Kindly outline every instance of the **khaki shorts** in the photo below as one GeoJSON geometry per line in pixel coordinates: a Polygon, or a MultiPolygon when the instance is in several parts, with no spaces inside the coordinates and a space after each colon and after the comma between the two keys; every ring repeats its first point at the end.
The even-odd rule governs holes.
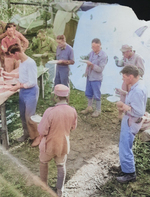
{"type": "Polygon", "coordinates": [[[40,160],[40,162],[44,163],[48,163],[49,162],[54,158],[56,165],[64,165],[66,162],[67,158],[67,154],[63,155],[59,156],[61,157],[49,155],[44,152],[40,152],[39,158],[40,160]]]}

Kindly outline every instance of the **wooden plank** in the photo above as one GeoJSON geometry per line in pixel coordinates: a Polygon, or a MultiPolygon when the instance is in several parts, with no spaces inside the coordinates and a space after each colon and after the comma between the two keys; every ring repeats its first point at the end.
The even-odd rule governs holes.
{"type": "Polygon", "coordinates": [[[39,2],[23,2],[19,1],[21,2],[16,2],[10,1],[10,4],[21,5],[27,5],[40,6],[49,6],[50,4],[39,2]]]}
{"type": "Polygon", "coordinates": [[[5,101],[0,107],[1,119],[2,129],[0,131],[0,137],[1,143],[3,146],[4,147],[7,149],[9,148],[9,139],[7,127],[6,118],[5,101]]]}

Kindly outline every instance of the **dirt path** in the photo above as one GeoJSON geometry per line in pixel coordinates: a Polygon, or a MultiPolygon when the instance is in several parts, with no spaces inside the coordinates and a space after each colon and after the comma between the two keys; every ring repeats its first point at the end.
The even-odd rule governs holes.
{"type": "MultiPolygon", "coordinates": [[[[102,105],[102,112],[100,117],[96,118],[92,118],[90,114],[88,115],[83,115],[78,112],[78,125],[76,130],[71,132],[70,138],[71,150],[68,156],[67,165],[67,172],[65,185],[64,196],[62,197],[99,197],[99,188],[108,181],[112,176],[108,173],[111,166],[115,165],[119,165],[118,148],[120,129],[120,123],[117,118],[118,114],[115,104],[110,103],[104,98],[102,105]]],[[[38,147],[34,148],[30,148],[30,143],[25,143],[19,144],[15,142],[15,138],[17,138],[17,134],[20,132],[20,128],[12,133],[11,141],[15,143],[12,146],[8,151],[20,160],[22,164],[28,167],[35,175],[39,176],[39,151],[38,147]]],[[[55,189],[56,177],[56,167],[54,162],[52,161],[49,172],[49,184],[51,188],[55,189]]]]}
{"type": "Polygon", "coordinates": [[[118,151],[118,147],[120,128],[120,124],[117,118],[116,110],[115,112],[111,112],[105,113],[105,116],[102,114],[100,118],[92,119],[90,115],[85,116],[79,115],[78,118],[78,126],[76,131],[72,132],[71,137],[71,151],[68,157],[67,166],[67,175],[66,179],[64,197],[94,197],[99,196],[98,193],[100,186],[106,183],[111,177],[108,173],[109,168],[114,165],[119,165],[118,151]]]}

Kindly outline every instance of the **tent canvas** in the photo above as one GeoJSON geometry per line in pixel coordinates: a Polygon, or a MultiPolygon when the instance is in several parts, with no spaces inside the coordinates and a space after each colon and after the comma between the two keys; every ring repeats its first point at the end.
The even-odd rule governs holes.
{"type": "Polygon", "coordinates": [[[71,74],[70,78],[75,88],[80,90],[85,91],[86,79],[83,75],[85,71],[86,64],[80,62],[81,58],[80,57],[87,55],[91,50],[91,42],[93,38],[100,38],[102,45],[102,49],[107,53],[108,57],[108,62],[104,70],[103,75],[104,75],[101,90],[101,94],[108,94],[112,95],[115,88],[121,88],[122,81],[122,77],[119,73],[121,69],[115,65],[114,56],[118,56],[121,60],[122,56],[120,49],[123,44],[127,44],[132,45],[137,54],[143,57],[145,64],[145,74],[143,80],[146,85],[148,89],[148,95],[150,98],[150,79],[149,81],[150,68],[149,64],[150,60],[150,49],[144,44],[145,40],[141,40],[142,38],[136,35],[135,31],[141,27],[147,25],[149,30],[150,25],[150,21],[139,20],[131,8],[125,6],[121,6],[117,4],[102,4],[98,6],[83,13],[78,23],[73,49],[74,49],[75,60],[75,64],[70,67],[71,74]]]}

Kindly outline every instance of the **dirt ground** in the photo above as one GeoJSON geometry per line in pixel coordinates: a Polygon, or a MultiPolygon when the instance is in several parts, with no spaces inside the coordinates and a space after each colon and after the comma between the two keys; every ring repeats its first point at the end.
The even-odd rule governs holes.
{"type": "MultiPolygon", "coordinates": [[[[97,118],[92,118],[91,114],[83,115],[78,111],[78,125],[75,131],[71,131],[70,140],[71,150],[68,156],[67,165],[67,171],[64,192],[64,197],[96,197],[103,196],[99,194],[100,187],[105,184],[111,177],[109,170],[112,166],[119,166],[118,145],[119,141],[120,127],[120,123],[117,117],[118,113],[115,104],[107,101],[105,97],[102,97],[102,110],[101,115],[97,118]]],[[[15,146],[14,145],[8,151],[20,160],[22,164],[28,168],[31,172],[37,176],[39,176],[39,163],[38,156],[39,152],[38,148],[30,148],[30,144],[21,145],[19,144],[15,146]],[[21,146],[24,146],[24,149],[21,149],[21,146]],[[29,155],[32,159],[30,161],[29,155]]],[[[51,178],[49,178],[50,187],[55,189],[56,177],[56,172],[54,174],[50,169],[49,175],[51,175],[51,178]],[[54,180],[52,184],[52,180],[54,180]]],[[[17,138],[17,130],[13,132],[13,138],[17,138]]]]}
{"type": "Polygon", "coordinates": [[[118,147],[120,128],[120,123],[117,117],[117,112],[114,106],[109,112],[108,107],[106,111],[102,111],[101,116],[97,118],[92,118],[90,114],[84,115],[78,114],[78,126],[76,130],[71,133],[70,141],[71,145],[71,150],[67,162],[67,174],[65,186],[64,197],[93,197],[100,196],[99,191],[100,187],[108,181],[112,177],[109,173],[110,167],[114,166],[119,166],[118,147]]]}

